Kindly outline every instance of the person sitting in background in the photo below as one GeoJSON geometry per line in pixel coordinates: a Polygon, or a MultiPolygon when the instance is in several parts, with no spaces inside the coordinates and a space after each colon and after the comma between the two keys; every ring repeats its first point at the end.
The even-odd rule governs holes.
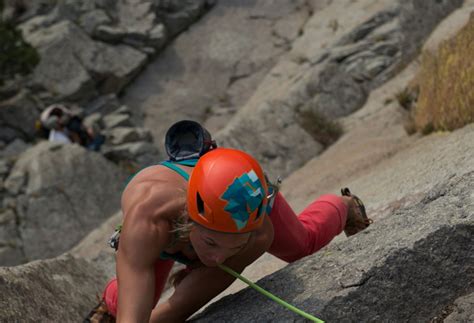
{"type": "Polygon", "coordinates": [[[69,110],[63,105],[56,104],[50,106],[43,111],[40,117],[40,121],[41,125],[46,131],[45,135],[46,135],[48,140],[51,141],[65,143],[71,143],[73,142],[70,137],[68,132],[65,126],[69,119],[69,110]]]}
{"type": "Polygon", "coordinates": [[[95,134],[93,130],[84,126],[82,122],[82,118],[77,115],[75,115],[65,106],[61,104],[53,104],[43,111],[40,118],[40,126],[46,130],[48,140],[51,141],[65,143],[76,143],[89,149],[94,151],[98,151],[104,142],[105,137],[100,134],[95,134]]]}

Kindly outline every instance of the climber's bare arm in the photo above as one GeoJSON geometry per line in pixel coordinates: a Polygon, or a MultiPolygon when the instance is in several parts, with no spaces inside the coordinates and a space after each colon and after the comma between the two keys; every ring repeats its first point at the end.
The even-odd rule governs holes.
{"type": "Polygon", "coordinates": [[[144,183],[127,187],[122,198],[122,209],[125,217],[117,255],[117,273],[119,290],[117,322],[148,322],[154,305],[155,268],[155,264],[170,238],[169,232],[170,228],[167,215],[175,209],[176,200],[167,189],[163,189],[163,185],[158,185],[154,182],[144,183]]]}
{"type": "MultiPolygon", "coordinates": [[[[153,312],[150,322],[183,322],[190,316],[225,289],[235,280],[233,277],[217,267],[205,267],[203,266],[193,270],[180,282],[171,298],[158,306],[153,312]]],[[[270,221],[267,217],[265,222],[258,234],[252,237],[252,241],[240,252],[234,256],[226,260],[223,264],[240,273],[250,264],[259,258],[263,253],[267,251],[273,240],[273,228],[270,221]]]]}

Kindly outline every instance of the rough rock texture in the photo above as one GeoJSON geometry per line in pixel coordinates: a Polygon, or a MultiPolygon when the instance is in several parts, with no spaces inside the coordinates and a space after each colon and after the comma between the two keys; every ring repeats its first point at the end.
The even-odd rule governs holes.
{"type": "Polygon", "coordinates": [[[95,287],[104,284],[105,279],[100,271],[83,259],[76,259],[69,255],[64,255],[57,258],[49,260],[36,261],[20,266],[10,268],[6,267],[0,267],[0,288],[1,292],[0,303],[0,322],[81,322],[97,301],[96,294],[100,291],[95,287]]]}
{"type": "MultiPolygon", "coordinates": [[[[90,231],[116,211],[119,207],[120,194],[125,176],[116,166],[105,159],[99,154],[89,152],[76,145],[64,145],[46,142],[42,142],[24,153],[15,164],[10,174],[6,179],[4,184],[7,194],[4,200],[4,208],[12,210],[15,214],[17,238],[21,243],[12,245],[11,240],[5,240],[15,249],[19,249],[27,260],[52,257],[68,250],[90,231]]],[[[1,258],[1,264],[6,265],[5,261],[1,258]]],[[[0,237],[3,242],[5,237],[0,237]]]]}
{"type": "Polygon", "coordinates": [[[11,142],[14,138],[21,138],[24,140],[30,140],[34,138],[35,132],[35,121],[39,116],[39,112],[36,108],[36,104],[35,100],[27,90],[20,91],[16,96],[0,103],[0,141],[3,141],[7,143],[11,142]]]}
{"type": "MultiPolygon", "coordinates": [[[[282,192],[297,213],[302,210],[319,195],[329,193],[339,194],[339,189],[344,186],[348,186],[365,201],[370,216],[377,220],[388,216],[400,208],[419,201],[429,188],[451,177],[473,171],[471,160],[474,159],[472,142],[473,132],[472,125],[451,135],[447,133],[438,133],[420,140],[415,136],[409,137],[403,129],[402,124],[407,112],[397,104],[395,97],[418,72],[418,63],[414,62],[394,78],[376,90],[372,91],[364,107],[343,120],[344,127],[347,132],[339,141],[283,181],[282,192]]],[[[255,281],[285,266],[282,262],[267,254],[244,271],[245,276],[255,281]]],[[[459,25],[459,15],[467,21],[465,12],[471,12],[468,2],[464,8],[453,13],[436,29],[427,42],[434,46],[451,34],[450,27],[459,25]]],[[[243,283],[235,282],[231,287],[220,295],[216,299],[245,287],[243,283]]],[[[335,241],[345,241],[346,237],[337,236],[335,241]]]]}
{"type": "Polygon", "coordinates": [[[18,230],[16,222],[16,217],[14,211],[8,209],[1,212],[0,215],[0,257],[2,265],[14,265],[26,262],[26,260],[21,248],[17,247],[21,245],[21,241],[18,230]]]}
{"type": "Polygon", "coordinates": [[[150,54],[154,54],[167,42],[201,16],[213,5],[214,1],[201,0],[197,1],[153,1],[147,0],[117,1],[71,1],[67,0],[54,3],[44,4],[40,11],[36,3],[23,3],[24,11],[12,15],[12,4],[7,2],[6,18],[15,22],[22,22],[22,29],[26,32],[47,27],[60,21],[67,20],[80,26],[87,34],[95,39],[113,44],[121,43],[130,45],[143,52],[150,54]]]}
{"type": "MultiPolygon", "coordinates": [[[[68,252],[72,255],[78,258],[86,259],[91,262],[94,266],[102,271],[104,276],[109,279],[115,276],[115,251],[109,246],[108,241],[109,237],[113,234],[116,227],[122,223],[122,212],[118,212],[97,227],[86,236],[73,248],[68,252]]],[[[104,286],[97,286],[97,288],[101,288],[104,286]]]]}
{"type": "Polygon", "coordinates": [[[40,62],[34,71],[34,83],[39,84],[59,99],[84,102],[99,94],[119,92],[139,71],[147,61],[146,55],[126,45],[113,46],[93,41],[78,27],[74,23],[67,21],[62,21],[48,27],[25,35],[25,39],[37,49],[41,56],[40,62]]]}
{"type": "MultiPolygon", "coordinates": [[[[369,229],[345,242],[333,244],[319,253],[299,261],[260,281],[260,285],[293,304],[327,321],[354,321],[374,322],[403,321],[428,321],[459,297],[474,290],[474,255],[473,251],[474,239],[474,171],[452,178],[431,189],[420,202],[398,210],[386,218],[373,224],[369,229]]],[[[304,322],[298,316],[250,290],[246,290],[233,296],[229,296],[210,308],[196,321],[207,322],[225,321],[229,322],[278,321],[304,322]]]]}
{"type": "Polygon", "coordinates": [[[421,46],[422,42],[440,20],[461,5],[461,1],[445,1],[428,4],[420,1],[403,1],[395,5],[389,1],[345,2],[341,1],[332,3],[314,14],[305,27],[305,33],[293,43],[293,50],[271,70],[250,99],[222,131],[215,135],[223,145],[241,148],[253,154],[273,173],[285,176],[322,151],[321,145],[313,139],[312,133],[303,127],[298,120],[302,112],[311,112],[316,119],[321,114],[331,117],[340,117],[353,112],[362,107],[370,90],[375,88],[391,77],[411,60],[421,46]],[[338,34],[328,36],[328,28],[338,34]],[[332,20],[336,11],[339,13],[336,21],[332,20]],[[346,28],[339,28],[340,24],[346,28]],[[318,39],[315,45],[314,39],[318,39]]]}
{"type": "MultiPolygon", "coordinates": [[[[340,187],[348,186],[364,200],[371,216],[376,219],[385,217],[401,207],[420,200],[422,194],[434,184],[453,176],[453,169],[462,174],[472,168],[472,138],[473,134],[466,129],[451,136],[446,133],[440,133],[418,140],[418,136],[408,136],[402,126],[407,113],[395,100],[396,95],[405,88],[408,82],[416,76],[419,64],[415,61],[399,74],[371,93],[363,108],[341,120],[347,133],[319,156],[310,161],[283,181],[282,192],[297,213],[302,210],[319,195],[329,193],[339,194],[340,187]]],[[[426,43],[435,48],[439,42],[453,34],[452,28],[459,29],[459,20],[467,21],[466,13],[472,12],[470,3],[465,3],[464,8],[454,12],[438,26],[426,43]]],[[[249,278],[255,281],[275,271],[275,264],[280,264],[279,268],[284,266],[281,261],[267,254],[247,268],[244,273],[249,278]]],[[[236,282],[218,298],[241,289],[245,284],[236,282]]],[[[344,240],[343,235],[336,237],[335,241],[344,240]]]]}
{"type": "Polygon", "coordinates": [[[184,33],[169,46],[162,53],[131,86],[126,89],[124,103],[130,106],[140,107],[146,117],[144,126],[152,130],[155,142],[159,145],[164,139],[164,134],[171,124],[181,119],[189,118],[199,121],[210,120],[205,125],[212,132],[223,127],[238,107],[245,103],[263,77],[275,64],[279,56],[288,50],[308,17],[310,9],[303,1],[268,1],[240,0],[238,1],[219,1],[214,8],[188,31],[184,33]]]}
{"type": "Polygon", "coordinates": [[[3,147],[2,146],[3,150],[0,151],[0,158],[2,158],[2,162],[9,167],[4,168],[4,173],[1,175],[8,176],[11,164],[17,159],[19,155],[32,146],[32,145],[23,141],[22,139],[16,138],[11,142],[3,147]]]}
{"type": "Polygon", "coordinates": [[[105,137],[105,141],[99,150],[103,155],[110,160],[127,168],[132,172],[155,163],[159,160],[159,150],[153,143],[153,139],[149,130],[144,128],[134,126],[131,116],[131,111],[126,105],[121,105],[111,112],[102,114],[98,112],[92,113],[84,120],[84,124],[88,125],[94,129],[100,129],[100,133],[105,137]]]}
{"type": "Polygon", "coordinates": [[[444,320],[445,323],[452,323],[461,322],[466,323],[474,321],[474,293],[470,293],[470,294],[459,298],[454,302],[453,306],[448,309],[452,311],[444,320]]]}
{"type": "MultiPolygon", "coordinates": [[[[417,135],[409,137],[403,129],[402,125],[407,116],[406,112],[396,101],[396,97],[418,73],[419,67],[418,61],[414,61],[406,69],[377,89],[372,91],[364,107],[342,120],[346,134],[320,156],[311,160],[303,167],[284,180],[282,190],[297,210],[301,210],[316,196],[329,192],[337,193],[342,185],[348,185],[365,198],[369,207],[380,210],[382,206],[388,210],[396,205],[395,201],[402,205],[407,191],[412,192],[411,196],[415,197],[417,192],[425,191],[433,182],[450,176],[451,168],[443,166],[453,164],[465,171],[469,164],[469,158],[464,156],[464,152],[471,150],[463,145],[471,142],[469,132],[462,131],[453,136],[448,136],[448,133],[438,133],[417,142],[417,135]],[[399,158],[393,158],[389,164],[376,165],[394,155],[399,151],[412,145],[409,150],[404,150],[399,158]],[[439,149],[444,152],[441,158],[440,154],[432,154],[439,149]],[[437,167],[425,167],[426,163],[437,167]],[[396,185],[397,189],[385,189],[396,185]],[[409,165],[404,166],[404,161],[409,161],[409,165]],[[442,144],[448,139],[449,144],[442,144]],[[417,163],[421,158],[423,163],[417,163]]],[[[472,11],[473,1],[467,1],[461,9],[455,11],[438,26],[427,40],[425,48],[436,49],[442,41],[453,34],[453,30],[460,30],[459,21],[467,22],[466,14],[472,11]]]]}
{"type": "Polygon", "coordinates": [[[14,24],[18,24],[26,40],[39,50],[41,61],[34,73],[34,79],[28,86],[58,100],[68,100],[84,103],[100,94],[107,93],[118,93],[137,73],[148,61],[147,57],[153,56],[176,35],[191,24],[213,6],[214,1],[156,1],[144,0],[122,1],[66,1],[36,3],[7,1],[4,17],[14,24]]]}

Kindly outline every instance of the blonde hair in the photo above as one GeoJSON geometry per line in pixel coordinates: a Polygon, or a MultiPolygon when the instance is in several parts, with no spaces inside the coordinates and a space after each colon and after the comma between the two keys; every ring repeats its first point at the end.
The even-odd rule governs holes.
{"type": "Polygon", "coordinates": [[[189,218],[187,214],[187,212],[183,212],[179,217],[172,221],[172,229],[169,231],[175,235],[176,240],[186,241],[189,240],[189,234],[193,226],[193,222],[189,220],[189,218]]]}
{"type": "MultiPolygon", "coordinates": [[[[179,241],[189,241],[189,234],[193,226],[193,222],[190,219],[187,210],[187,203],[185,199],[183,208],[179,216],[172,220],[172,227],[170,231],[168,231],[174,235],[172,245],[179,241]]],[[[179,188],[178,190],[183,192],[186,197],[186,190],[179,188]]]]}
{"type": "MultiPolygon", "coordinates": [[[[174,234],[172,245],[176,244],[179,241],[189,241],[189,235],[194,223],[190,220],[185,203],[185,206],[182,211],[180,215],[172,221],[172,228],[169,232],[174,234]]],[[[168,278],[168,281],[175,289],[179,284],[190,272],[190,268],[186,267],[181,269],[174,273],[168,278]]]]}

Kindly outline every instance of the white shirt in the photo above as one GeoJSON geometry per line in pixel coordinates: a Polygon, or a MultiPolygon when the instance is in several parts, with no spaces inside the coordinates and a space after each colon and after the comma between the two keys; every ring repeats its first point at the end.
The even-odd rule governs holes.
{"type": "Polygon", "coordinates": [[[65,132],[61,131],[58,131],[53,129],[53,130],[50,131],[49,137],[49,141],[54,142],[67,143],[71,143],[71,141],[68,137],[65,132]]]}

